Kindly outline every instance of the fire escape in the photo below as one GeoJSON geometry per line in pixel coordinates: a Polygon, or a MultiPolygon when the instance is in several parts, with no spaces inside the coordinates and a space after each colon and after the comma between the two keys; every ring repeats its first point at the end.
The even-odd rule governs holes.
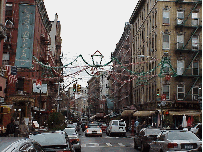
{"type": "MultiPolygon", "coordinates": [[[[176,3],[178,5],[191,6],[189,11],[185,11],[183,10],[187,8],[182,9],[181,6],[177,12],[177,19],[175,27],[176,27],[177,33],[179,33],[177,36],[177,46],[176,53],[180,55],[180,56],[185,55],[185,59],[179,57],[178,61],[179,60],[183,60],[181,69],[179,66],[180,73],[177,76],[178,79],[182,80],[182,79],[186,80],[185,83],[185,92],[184,96],[182,100],[185,101],[192,101],[192,102],[201,100],[201,90],[202,80],[202,76],[200,66],[202,52],[202,48],[201,43],[199,39],[199,37],[201,33],[202,27],[200,19],[202,19],[199,17],[201,11],[199,11],[198,6],[202,7],[201,6],[202,2],[200,1],[184,2],[186,1],[177,0],[176,3]]],[[[178,68],[178,64],[177,67],[178,68]]],[[[178,73],[178,69],[177,70],[178,73]]]]}

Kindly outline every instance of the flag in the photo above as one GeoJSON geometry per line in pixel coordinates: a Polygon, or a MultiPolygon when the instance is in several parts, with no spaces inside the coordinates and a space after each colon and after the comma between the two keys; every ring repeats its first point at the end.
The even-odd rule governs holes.
{"type": "Polygon", "coordinates": [[[5,65],[6,67],[6,76],[8,77],[11,73],[11,65],[5,65]]]}
{"type": "Polygon", "coordinates": [[[17,73],[17,67],[16,66],[6,65],[7,74],[8,78],[8,84],[14,83],[17,82],[17,75],[16,77],[17,73]]]}

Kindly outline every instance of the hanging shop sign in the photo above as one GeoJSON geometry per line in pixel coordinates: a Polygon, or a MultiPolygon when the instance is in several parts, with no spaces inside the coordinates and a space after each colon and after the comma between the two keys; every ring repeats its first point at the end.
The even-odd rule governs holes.
{"type": "Polygon", "coordinates": [[[35,16],[35,5],[26,5],[20,4],[19,7],[19,20],[18,31],[17,48],[16,53],[15,64],[17,67],[26,68],[31,68],[32,64],[33,50],[33,42],[34,34],[35,16]]]}

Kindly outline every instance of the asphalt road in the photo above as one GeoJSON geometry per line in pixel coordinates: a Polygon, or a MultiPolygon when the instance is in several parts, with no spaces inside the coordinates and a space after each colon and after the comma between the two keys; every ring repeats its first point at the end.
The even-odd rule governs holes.
{"type": "Polygon", "coordinates": [[[127,137],[119,137],[115,136],[111,137],[107,136],[106,133],[103,133],[102,137],[85,137],[85,136],[84,132],[80,131],[79,134],[81,134],[80,137],[82,150],[80,151],[85,152],[121,152],[138,152],[138,150],[135,150],[133,147],[133,140],[129,133],[127,133],[127,137]]]}

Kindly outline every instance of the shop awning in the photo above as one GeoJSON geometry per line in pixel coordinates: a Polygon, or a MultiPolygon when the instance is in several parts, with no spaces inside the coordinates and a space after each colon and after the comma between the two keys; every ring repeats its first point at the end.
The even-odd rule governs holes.
{"type": "Polygon", "coordinates": [[[150,116],[156,112],[154,111],[137,111],[132,115],[135,116],[150,116]]]}
{"type": "Polygon", "coordinates": [[[136,111],[134,110],[125,110],[121,113],[121,117],[125,117],[132,116],[130,115],[136,111]]]}
{"type": "Polygon", "coordinates": [[[184,115],[184,114],[188,116],[200,116],[202,113],[199,111],[169,111],[169,115],[184,115]]]}

